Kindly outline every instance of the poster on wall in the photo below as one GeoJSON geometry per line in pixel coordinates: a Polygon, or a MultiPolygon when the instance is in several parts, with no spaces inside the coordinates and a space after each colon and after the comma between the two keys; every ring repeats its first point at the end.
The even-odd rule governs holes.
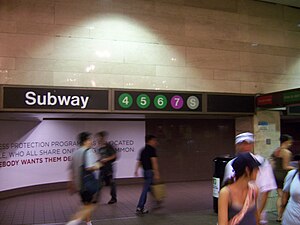
{"type": "Polygon", "coordinates": [[[77,134],[83,131],[88,131],[94,134],[104,129],[109,132],[108,140],[114,143],[118,153],[118,160],[115,162],[117,178],[129,178],[134,176],[134,170],[139,150],[144,146],[145,128],[145,123],[142,121],[74,121],[52,120],[44,120],[42,121],[2,121],[0,128],[0,191],[3,191],[17,188],[42,184],[61,182],[69,180],[69,172],[68,167],[72,158],[72,152],[78,150],[77,139],[77,134]]]}

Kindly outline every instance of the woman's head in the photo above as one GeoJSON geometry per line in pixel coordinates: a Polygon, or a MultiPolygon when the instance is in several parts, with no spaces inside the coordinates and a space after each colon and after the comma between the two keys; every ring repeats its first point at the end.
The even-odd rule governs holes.
{"type": "Polygon", "coordinates": [[[237,157],[232,164],[235,174],[235,179],[237,180],[243,176],[245,176],[249,178],[251,180],[255,180],[258,170],[258,166],[259,168],[260,164],[254,157],[251,153],[247,152],[248,153],[239,153],[237,157]]]}
{"type": "Polygon", "coordinates": [[[287,134],[282,134],[280,137],[280,143],[282,147],[287,148],[291,147],[293,140],[292,136],[291,136],[287,134]]]}

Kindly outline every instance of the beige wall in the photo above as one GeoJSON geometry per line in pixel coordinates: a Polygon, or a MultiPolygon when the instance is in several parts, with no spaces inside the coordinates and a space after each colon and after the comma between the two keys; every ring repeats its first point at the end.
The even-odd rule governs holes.
{"type": "Polygon", "coordinates": [[[300,87],[300,27],[296,27],[300,20],[300,9],[249,0],[112,0],[28,0],[24,1],[12,0],[0,0],[0,84],[7,84],[99,87],[153,89],[216,92],[251,93],[260,93],[300,87]]]}

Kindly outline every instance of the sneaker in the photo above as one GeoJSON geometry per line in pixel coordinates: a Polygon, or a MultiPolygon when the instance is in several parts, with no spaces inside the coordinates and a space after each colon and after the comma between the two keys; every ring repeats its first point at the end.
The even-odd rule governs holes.
{"type": "Polygon", "coordinates": [[[153,204],[153,209],[158,209],[162,207],[162,201],[155,201],[153,204]]]}
{"type": "Polygon", "coordinates": [[[117,199],[111,199],[108,203],[108,204],[112,204],[117,203],[117,199]]]}
{"type": "Polygon", "coordinates": [[[90,221],[85,224],[87,225],[93,225],[91,221],[90,221]]]}
{"type": "Polygon", "coordinates": [[[136,210],[136,214],[147,214],[149,211],[148,210],[143,208],[144,209],[138,208],[136,210]]]}

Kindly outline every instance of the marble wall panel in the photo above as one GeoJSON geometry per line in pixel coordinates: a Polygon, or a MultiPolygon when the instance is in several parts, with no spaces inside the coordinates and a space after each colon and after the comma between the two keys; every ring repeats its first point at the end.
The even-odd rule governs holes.
{"type": "Polygon", "coordinates": [[[282,84],[266,83],[260,83],[261,89],[261,93],[268,93],[272,92],[283,91],[288,89],[299,88],[299,84],[282,84]]]}
{"type": "Polygon", "coordinates": [[[216,21],[220,23],[224,22],[225,23],[239,23],[240,21],[240,14],[236,13],[238,12],[230,13],[232,12],[227,12],[216,10],[214,10],[212,11],[213,19],[216,21]]]}
{"type": "Polygon", "coordinates": [[[283,84],[300,84],[300,78],[295,77],[286,75],[272,74],[262,74],[260,77],[260,82],[265,83],[283,84]]]}
{"type": "Polygon", "coordinates": [[[252,16],[245,14],[239,14],[238,13],[239,17],[238,21],[243,25],[255,25],[263,27],[270,29],[284,29],[285,26],[289,26],[290,22],[284,21],[282,19],[278,18],[268,18],[252,16]]]}
{"type": "Polygon", "coordinates": [[[109,74],[87,74],[84,76],[85,81],[85,85],[88,87],[99,87],[108,88],[106,87],[113,88],[123,88],[124,81],[124,77],[123,75],[119,75],[113,74],[115,75],[109,74]]]}
{"type": "Polygon", "coordinates": [[[151,65],[130,64],[118,63],[109,63],[95,62],[89,61],[85,66],[85,72],[108,75],[109,74],[116,75],[120,75],[143,76],[155,76],[155,66],[151,65]]]}
{"type": "Polygon", "coordinates": [[[132,76],[124,76],[124,88],[129,88],[138,89],[143,86],[143,89],[164,90],[188,90],[186,86],[186,79],[184,78],[178,78],[160,77],[138,76],[140,77],[132,76]]]}
{"type": "Polygon", "coordinates": [[[145,64],[166,65],[181,66],[185,65],[185,47],[162,45],[152,44],[130,43],[125,43],[124,46],[124,57],[125,63],[145,64]]]}
{"type": "Polygon", "coordinates": [[[99,15],[96,10],[95,5],[91,5],[83,3],[74,4],[68,3],[70,4],[64,3],[59,3],[55,4],[55,24],[70,25],[76,25],[81,24],[93,17],[99,15]]]}
{"type": "Polygon", "coordinates": [[[49,56],[52,53],[53,49],[53,38],[49,36],[26,35],[20,34],[2,34],[4,33],[0,34],[0,56],[21,57],[29,58],[32,57],[39,57],[41,58],[49,56]]]}
{"type": "Polygon", "coordinates": [[[214,79],[229,80],[247,82],[259,82],[260,78],[260,74],[259,73],[251,72],[236,71],[226,70],[214,70],[214,79]]]}
{"type": "Polygon", "coordinates": [[[220,92],[221,89],[223,91],[221,92],[230,93],[239,93],[241,92],[240,83],[239,81],[231,81],[225,80],[227,81],[221,80],[213,80],[193,79],[188,79],[187,77],[186,86],[186,90],[196,91],[213,92],[220,92]]]}
{"type": "Polygon", "coordinates": [[[90,31],[90,37],[98,39],[119,40],[129,41],[142,42],[157,43],[158,38],[156,33],[150,29],[153,29],[145,24],[143,24],[143,21],[138,19],[133,16],[127,16],[113,15],[115,16],[99,19],[97,24],[95,23],[93,28],[90,31]]]}
{"type": "Polygon", "coordinates": [[[15,58],[4,57],[0,57],[0,70],[11,70],[15,69],[15,58]]]}
{"type": "MultiPolygon", "coordinates": [[[[136,76],[150,76],[152,77],[156,75],[156,70],[155,66],[151,65],[130,64],[123,64],[117,63],[119,64],[113,64],[109,65],[111,74],[118,74],[136,76]]],[[[102,63],[99,67],[99,68],[103,67],[103,65],[102,63]]]]}
{"type": "Polygon", "coordinates": [[[7,84],[9,80],[9,70],[5,69],[0,69],[0,84],[7,84]]]}
{"type": "Polygon", "coordinates": [[[241,84],[241,93],[254,94],[263,93],[263,91],[261,87],[261,83],[257,82],[252,82],[242,81],[241,84]]]}
{"type": "Polygon", "coordinates": [[[54,23],[54,2],[50,0],[42,0],[38,1],[32,0],[23,1],[13,0],[9,0],[11,1],[6,1],[1,5],[0,10],[0,20],[17,21],[40,23],[54,23]]]}
{"type": "Polygon", "coordinates": [[[238,24],[234,23],[225,23],[217,22],[213,27],[213,35],[210,37],[213,38],[222,40],[239,41],[240,41],[240,29],[238,24]]]}
{"type": "Polygon", "coordinates": [[[110,1],[98,0],[29,0],[23,1],[12,0],[1,2],[0,13],[0,79],[5,83],[16,83],[18,78],[21,84],[28,84],[30,73],[34,74],[34,83],[77,86],[98,87],[116,87],[179,90],[249,93],[261,92],[298,86],[300,44],[297,24],[300,18],[299,9],[249,0],[199,0],[114,0],[110,1]],[[259,46],[251,46],[256,42],[259,46]]]}
{"type": "Polygon", "coordinates": [[[86,68],[89,68],[91,64],[88,60],[75,60],[55,59],[54,65],[53,66],[53,70],[56,72],[71,72],[84,73],[86,72],[86,68]]]}
{"type": "Polygon", "coordinates": [[[165,3],[170,3],[178,5],[184,5],[185,1],[186,0],[155,0],[155,2],[159,2],[160,4],[160,2],[165,3]]]}
{"type": "Polygon", "coordinates": [[[49,24],[45,24],[29,23],[17,22],[16,27],[17,33],[28,34],[47,35],[61,37],[59,36],[66,37],[87,38],[91,37],[90,36],[90,30],[88,27],[82,26],[69,26],[61,25],[49,24]]]}
{"type": "Polygon", "coordinates": [[[62,60],[62,59],[69,60],[88,60],[92,61],[113,62],[123,62],[123,42],[113,41],[100,40],[88,39],[66,38],[55,38],[55,47],[49,58],[57,59],[62,60]]]}
{"type": "Polygon", "coordinates": [[[25,71],[51,71],[51,73],[54,69],[55,60],[51,59],[38,59],[30,58],[32,59],[26,58],[15,58],[15,66],[16,70],[25,71]]]}
{"type": "Polygon", "coordinates": [[[298,24],[300,20],[300,18],[299,9],[286,6],[284,7],[283,8],[284,20],[288,21],[295,22],[295,24],[298,24]]]}
{"type": "Polygon", "coordinates": [[[57,86],[73,86],[94,87],[99,87],[114,88],[119,87],[119,88],[123,86],[123,77],[124,76],[120,75],[102,74],[83,73],[65,72],[54,72],[54,85],[57,86]]]}
{"type": "Polygon", "coordinates": [[[205,20],[201,21],[192,21],[185,25],[185,33],[187,37],[199,38],[204,39],[208,39],[213,35],[214,27],[214,21],[210,20],[205,20]]]}
{"type": "Polygon", "coordinates": [[[167,16],[174,16],[178,18],[178,17],[183,18],[185,14],[185,7],[184,7],[181,5],[180,4],[168,3],[157,1],[155,1],[155,15],[157,15],[162,16],[160,15],[167,16]]]}
{"type": "Polygon", "coordinates": [[[206,80],[213,79],[213,77],[214,71],[210,69],[206,69],[194,67],[183,67],[165,66],[156,66],[156,76],[161,77],[174,77],[191,78],[204,79],[206,80]]]}
{"type": "Polygon", "coordinates": [[[262,26],[250,25],[241,25],[240,28],[240,33],[241,41],[245,42],[262,44],[266,45],[275,46],[285,46],[285,34],[283,30],[275,29],[270,29],[262,26]]]}
{"type": "Polygon", "coordinates": [[[123,9],[121,10],[125,13],[136,13],[146,15],[153,14],[154,11],[155,13],[155,3],[154,1],[140,0],[114,0],[112,3],[112,4],[114,8],[123,9]]]}
{"type": "Polygon", "coordinates": [[[44,71],[31,71],[13,70],[9,70],[3,75],[5,76],[1,76],[1,83],[4,84],[26,85],[40,85],[53,86],[53,74],[52,72],[44,71]]]}
{"type": "Polygon", "coordinates": [[[143,27],[143,28],[149,32],[153,33],[164,34],[173,34],[175,35],[179,33],[184,32],[185,22],[184,18],[180,18],[175,16],[150,16],[138,14],[125,14],[130,18],[131,18],[134,24],[137,23],[138,25],[143,27]]]}
{"type": "Polygon", "coordinates": [[[233,70],[238,70],[240,69],[240,65],[239,60],[240,57],[238,52],[211,49],[197,48],[187,48],[186,58],[186,62],[188,66],[194,66],[204,68],[224,69],[233,70]]]}
{"type": "Polygon", "coordinates": [[[187,23],[187,24],[191,21],[195,21],[210,20],[214,20],[214,10],[204,8],[200,8],[188,6],[187,6],[183,8],[184,12],[184,17],[187,23]]]}
{"type": "Polygon", "coordinates": [[[285,58],[286,66],[286,73],[290,75],[296,75],[300,76],[300,56],[299,58],[291,57],[287,57],[285,58]]]}
{"type": "Polygon", "coordinates": [[[218,10],[222,11],[231,12],[237,12],[238,8],[238,1],[236,0],[227,0],[223,1],[223,5],[222,3],[221,5],[219,0],[209,0],[211,1],[203,0],[186,0],[185,3],[185,5],[195,7],[210,9],[218,10]]]}
{"type": "Polygon", "coordinates": [[[283,17],[283,8],[281,5],[258,1],[240,0],[242,1],[238,1],[238,3],[239,13],[242,14],[259,17],[272,18],[278,18],[282,19],[283,17]]]}
{"type": "Polygon", "coordinates": [[[16,31],[16,22],[13,22],[4,20],[0,20],[0,33],[15,33],[16,31]]]}
{"type": "Polygon", "coordinates": [[[285,45],[288,47],[300,49],[300,36],[299,32],[300,30],[300,26],[298,29],[298,32],[293,32],[287,31],[285,34],[285,45]]]}
{"type": "Polygon", "coordinates": [[[285,57],[272,55],[260,54],[241,52],[240,55],[241,70],[244,71],[260,72],[284,74],[286,70],[285,61],[285,57]]]}

